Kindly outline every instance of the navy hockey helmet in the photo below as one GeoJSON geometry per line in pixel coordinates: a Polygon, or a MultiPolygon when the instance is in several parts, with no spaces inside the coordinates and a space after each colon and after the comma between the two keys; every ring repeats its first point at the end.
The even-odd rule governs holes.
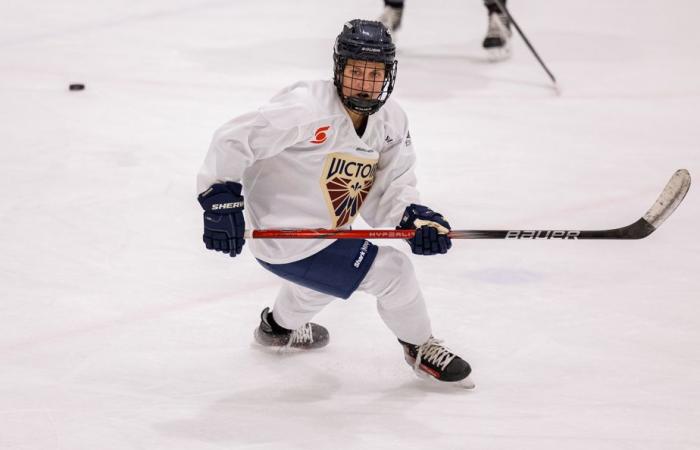
{"type": "MultiPolygon", "coordinates": [[[[345,23],[342,31],[336,38],[333,57],[334,61],[334,82],[341,100],[345,106],[354,111],[365,114],[371,114],[379,110],[387,100],[393,90],[396,76],[397,63],[395,59],[396,49],[389,31],[381,22],[355,19],[345,23]],[[384,67],[384,77],[381,87],[371,92],[359,92],[355,95],[348,95],[342,91],[345,84],[346,92],[353,89],[353,83],[361,79],[344,76],[344,72],[349,59],[360,61],[371,61],[383,63],[384,67]]],[[[363,77],[361,82],[367,81],[363,77]]]]}

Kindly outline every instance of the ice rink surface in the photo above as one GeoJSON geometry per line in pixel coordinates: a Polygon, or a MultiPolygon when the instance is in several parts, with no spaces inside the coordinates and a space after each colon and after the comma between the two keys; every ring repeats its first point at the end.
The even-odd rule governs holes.
{"type": "MultiPolygon", "coordinates": [[[[273,303],[277,279],[259,267],[249,252],[236,260],[205,250],[201,242],[201,210],[196,201],[195,176],[215,129],[230,118],[253,109],[294,80],[330,78],[332,42],[346,19],[378,17],[381,1],[266,0],[4,1],[0,5],[0,301],[0,446],[3,450],[426,449],[527,449],[538,450],[699,449],[700,443],[700,203],[696,186],[659,231],[642,241],[461,241],[444,257],[412,257],[431,312],[435,334],[473,364],[476,392],[443,389],[417,380],[403,360],[401,348],[376,314],[373,298],[359,294],[329,306],[315,319],[331,330],[331,345],[314,353],[287,355],[263,352],[250,345],[261,308],[273,303]],[[68,92],[70,82],[85,82],[86,91],[68,92]]],[[[399,65],[395,97],[408,113],[419,160],[418,173],[423,202],[444,213],[456,228],[610,228],[630,224],[647,210],[676,168],[700,177],[700,36],[697,1],[511,0],[511,10],[561,83],[562,96],[555,95],[546,76],[518,37],[510,61],[490,63],[479,46],[487,25],[481,1],[410,1],[398,39],[399,65]]]]}

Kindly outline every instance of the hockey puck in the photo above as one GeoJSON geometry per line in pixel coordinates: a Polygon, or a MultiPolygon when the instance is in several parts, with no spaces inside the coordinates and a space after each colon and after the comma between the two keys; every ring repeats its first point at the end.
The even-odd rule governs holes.
{"type": "Polygon", "coordinates": [[[69,90],[72,91],[78,91],[83,90],[85,89],[85,85],[80,83],[69,84],[69,90]]]}

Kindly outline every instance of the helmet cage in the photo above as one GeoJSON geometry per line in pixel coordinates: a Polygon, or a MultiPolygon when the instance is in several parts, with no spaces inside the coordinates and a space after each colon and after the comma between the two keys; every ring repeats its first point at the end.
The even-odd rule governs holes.
{"type": "MultiPolygon", "coordinates": [[[[343,93],[343,86],[345,78],[344,71],[348,61],[349,57],[334,54],[334,82],[340,98],[343,104],[352,110],[364,114],[372,114],[379,110],[386,102],[393,90],[397,71],[397,61],[384,62],[384,71],[385,75],[379,95],[375,98],[364,98],[356,96],[348,96],[343,93]]],[[[351,58],[361,61],[373,61],[368,59],[363,59],[351,58]]],[[[353,79],[350,79],[351,84],[353,79]]]]}
{"type": "MultiPolygon", "coordinates": [[[[343,104],[351,110],[364,114],[371,114],[379,110],[388,99],[393,90],[397,71],[397,62],[395,58],[396,49],[388,29],[380,22],[356,19],[346,23],[343,29],[336,39],[334,49],[334,83],[343,104]],[[344,94],[343,89],[345,80],[344,72],[349,60],[382,62],[384,66],[384,79],[380,91],[374,91],[370,99],[357,96],[344,94]]],[[[352,84],[344,87],[354,90],[352,84]]],[[[351,84],[355,79],[350,79],[351,84]]]]}

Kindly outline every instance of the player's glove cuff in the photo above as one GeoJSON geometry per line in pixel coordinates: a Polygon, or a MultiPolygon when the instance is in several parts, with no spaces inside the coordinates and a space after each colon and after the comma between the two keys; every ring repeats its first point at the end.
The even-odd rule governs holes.
{"type": "Polygon", "coordinates": [[[440,214],[423,205],[411,204],[406,209],[398,227],[400,229],[417,229],[427,225],[438,229],[438,234],[447,234],[451,229],[450,225],[444,217],[440,214]]]}
{"type": "Polygon", "coordinates": [[[212,185],[209,189],[198,196],[198,200],[200,204],[205,211],[221,214],[229,214],[233,212],[242,211],[244,208],[243,196],[241,195],[242,187],[240,183],[230,181],[225,183],[219,183],[212,185]]]}

